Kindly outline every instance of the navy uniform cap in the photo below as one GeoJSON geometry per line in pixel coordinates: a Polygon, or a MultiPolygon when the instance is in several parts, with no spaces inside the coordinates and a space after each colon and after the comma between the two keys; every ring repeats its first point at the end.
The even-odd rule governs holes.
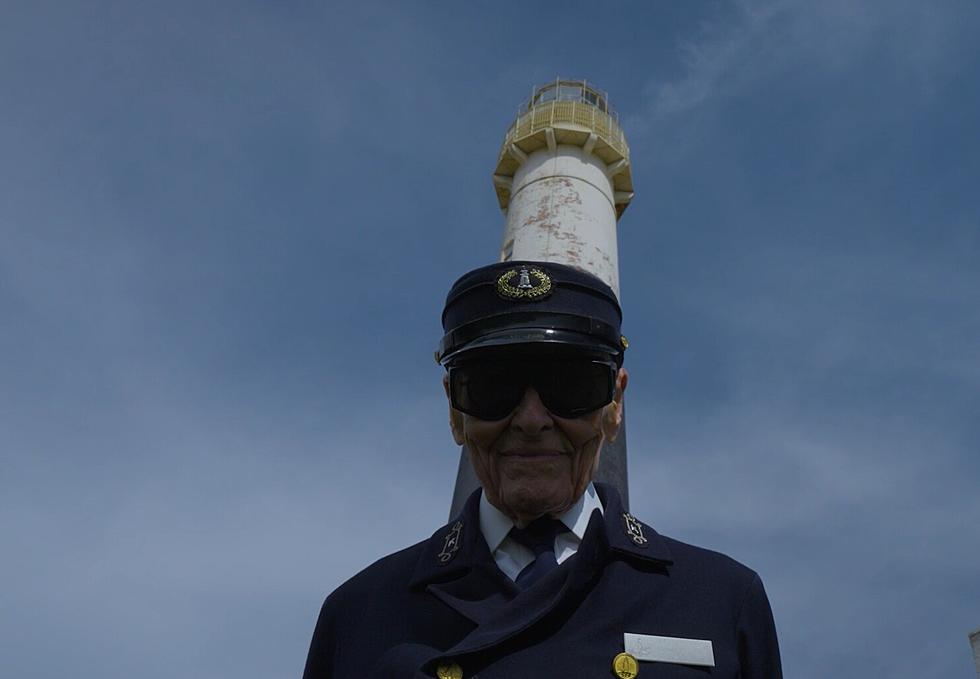
{"type": "Polygon", "coordinates": [[[618,300],[610,287],[594,275],[570,266],[550,262],[508,261],[481,267],[465,274],[457,280],[448,293],[442,319],[445,334],[436,353],[437,362],[446,365],[477,352],[503,347],[533,349],[550,345],[575,350],[607,354],[621,364],[626,342],[620,331],[622,315],[618,300]]]}

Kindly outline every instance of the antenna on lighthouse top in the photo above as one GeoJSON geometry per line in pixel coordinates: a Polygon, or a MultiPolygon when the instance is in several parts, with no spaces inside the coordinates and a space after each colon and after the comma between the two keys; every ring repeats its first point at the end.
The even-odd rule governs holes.
{"type": "MultiPolygon", "coordinates": [[[[530,99],[522,103],[503,140],[493,174],[493,184],[505,223],[499,261],[520,260],[563,263],[590,272],[606,282],[620,299],[618,260],[617,222],[634,197],[629,146],[607,94],[585,80],[558,79],[533,89],[530,99]]],[[[616,441],[604,444],[596,479],[614,485],[628,508],[625,421],[616,441]]],[[[478,483],[464,446],[461,455],[451,515],[456,515],[478,483]]]]}

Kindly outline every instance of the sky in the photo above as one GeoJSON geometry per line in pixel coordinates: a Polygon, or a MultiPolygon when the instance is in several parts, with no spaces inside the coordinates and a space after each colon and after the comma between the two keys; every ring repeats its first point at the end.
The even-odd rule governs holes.
{"type": "Polygon", "coordinates": [[[457,275],[496,258],[504,226],[490,179],[503,134],[533,87],[558,77],[587,78],[607,91],[629,140],[636,197],[619,223],[620,277],[629,350],[628,435],[631,510],[663,534],[727,553],[760,572],[773,605],[787,678],[969,679],[975,675],[967,634],[980,627],[980,46],[980,5],[971,0],[762,0],[678,2],[117,2],[57,3],[4,1],[0,16],[0,580],[0,675],[21,678],[281,678],[300,676],[319,605],[332,588],[383,555],[427,537],[447,520],[459,453],[449,433],[440,369],[432,360],[444,295],[457,275]]]}

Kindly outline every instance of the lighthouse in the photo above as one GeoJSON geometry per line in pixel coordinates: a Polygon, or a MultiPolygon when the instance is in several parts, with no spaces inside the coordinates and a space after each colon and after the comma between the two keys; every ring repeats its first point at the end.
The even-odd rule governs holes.
{"type": "MultiPolygon", "coordinates": [[[[619,281],[617,223],[634,195],[628,144],[606,93],[586,81],[557,79],[534,89],[529,100],[518,108],[517,115],[504,137],[493,174],[493,184],[505,221],[499,261],[527,260],[567,264],[593,273],[611,287],[621,302],[619,281]]],[[[628,497],[625,421],[615,442],[605,442],[595,480],[615,486],[628,509],[628,497]]],[[[451,512],[454,517],[478,484],[464,446],[461,453],[451,512]]]]}

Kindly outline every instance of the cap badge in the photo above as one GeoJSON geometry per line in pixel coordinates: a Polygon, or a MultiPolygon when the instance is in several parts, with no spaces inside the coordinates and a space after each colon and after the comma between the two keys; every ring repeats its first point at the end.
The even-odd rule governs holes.
{"type": "Polygon", "coordinates": [[[552,291],[552,281],[549,275],[539,268],[522,266],[507,271],[498,277],[496,284],[496,292],[503,298],[518,301],[535,301],[546,298],[552,291]]]}
{"type": "Polygon", "coordinates": [[[438,555],[438,560],[443,566],[453,559],[460,546],[460,539],[461,531],[463,526],[462,522],[457,521],[444,538],[444,545],[442,550],[438,555]]]}
{"type": "Polygon", "coordinates": [[[648,540],[643,534],[643,526],[634,516],[628,513],[623,513],[623,517],[625,522],[625,531],[627,536],[638,546],[645,547],[648,540]]]}

